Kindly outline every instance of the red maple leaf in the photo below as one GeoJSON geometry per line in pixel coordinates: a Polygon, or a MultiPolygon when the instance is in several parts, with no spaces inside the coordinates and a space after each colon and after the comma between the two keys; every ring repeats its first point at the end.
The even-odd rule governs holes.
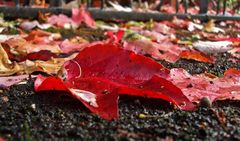
{"type": "Polygon", "coordinates": [[[47,78],[40,75],[35,82],[35,91],[52,90],[61,90],[66,91],[71,95],[79,100],[93,112],[101,116],[102,118],[110,120],[118,117],[118,96],[124,94],[152,98],[156,98],[166,100],[176,105],[181,109],[190,110],[194,109],[194,105],[185,97],[179,88],[178,88],[169,81],[165,79],[169,75],[169,70],[165,68],[160,64],[146,57],[134,54],[133,52],[121,49],[118,45],[108,44],[100,44],[85,49],[74,59],[65,63],[63,67],[63,75],[64,79],[52,76],[47,78]]]}

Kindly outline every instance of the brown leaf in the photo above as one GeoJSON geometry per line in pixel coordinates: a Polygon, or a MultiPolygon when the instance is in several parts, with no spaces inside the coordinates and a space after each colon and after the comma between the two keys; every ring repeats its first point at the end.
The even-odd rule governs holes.
{"type": "Polygon", "coordinates": [[[23,62],[19,63],[19,65],[23,68],[24,72],[24,73],[29,74],[33,73],[34,72],[44,72],[48,74],[54,75],[58,73],[58,72],[61,68],[64,63],[65,62],[72,59],[77,55],[75,54],[72,55],[66,58],[53,58],[47,61],[40,61],[42,60],[33,61],[27,60],[23,62]]]}
{"type": "Polygon", "coordinates": [[[46,13],[38,12],[38,21],[43,22],[47,22],[47,20],[50,15],[50,13],[46,13]]]}
{"type": "Polygon", "coordinates": [[[74,54],[66,58],[53,58],[47,61],[39,61],[41,60],[33,61],[27,60],[23,62],[19,63],[13,62],[9,60],[7,54],[1,45],[0,46],[0,76],[9,76],[17,73],[24,74],[30,74],[37,71],[44,72],[50,74],[57,74],[64,62],[72,59],[77,55],[75,54],[74,54]]]}
{"type": "MultiPolygon", "coordinates": [[[[16,37],[18,38],[12,38],[8,40],[5,42],[11,49],[11,53],[16,55],[26,55],[30,53],[38,52],[42,50],[46,50],[56,54],[61,53],[61,51],[60,47],[56,44],[52,43],[53,44],[45,44],[41,43],[35,44],[20,37],[16,37]]],[[[45,40],[43,39],[45,38],[41,39],[39,37],[38,41],[41,42],[41,40],[45,40]]],[[[35,41],[37,40],[35,36],[35,41]]]]}
{"type": "Polygon", "coordinates": [[[203,31],[210,32],[215,32],[213,33],[223,32],[224,34],[225,31],[223,29],[216,27],[215,26],[214,20],[209,20],[209,22],[205,25],[204,25],[203,29],[205,30],[203,31]]]}
{"type": "Polygon", "coordinates": [[[21,67],[17,64],[15,62],[11,62],[8,58],[8,55],[7,54],[1,45],[0,43],[0,76],[8,76],[16,73],[21,70],[21,67]]]}

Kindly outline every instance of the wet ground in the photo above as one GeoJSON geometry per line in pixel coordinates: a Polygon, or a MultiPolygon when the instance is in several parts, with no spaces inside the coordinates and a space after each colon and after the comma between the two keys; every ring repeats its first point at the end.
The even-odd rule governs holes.
{"type": "MultiPolygon", "coordinates": [[[[171,105],[166,102],[157,100],[131,97],[120,97],[120,119],[110,122],[102,119],[88,111],[82,104],[61,92],[48,92],[35,94],[33,90],[33,79],[26,84],[13,86],[8,90],[0,91],[0,136],[7,140],[69,140],[157,140],[169,139],[178,140],[240,140],[240,101],[226,101],[214,103],[213,108],[200,108],[196,111],[192,112],[181,111],[176,109],[171,105]]],[[[207,71],[220,76],[228,68],[235,67],[240,69],[240,64],[229,61],[229,55],[225,53],[217,55],[218,60],[216,64],[209,64],[188,60],[181,60],[174,64],[170,64],[163,61],[162,62],[167,68],[179,67],[183,67],[193,74],[200,73],[207,71]]]]}

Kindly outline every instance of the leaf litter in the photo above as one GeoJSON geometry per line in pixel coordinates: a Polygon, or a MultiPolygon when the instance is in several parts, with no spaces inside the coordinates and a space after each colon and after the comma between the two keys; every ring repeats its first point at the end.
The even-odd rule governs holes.
{"type": "MultiPolygon", "coordinates": [[[[74,57],[63,62],[69,61],[63,66],[60,62],[62,70],[57,67],[53,74],[43,69],[33,71],[34,74],[43,73],[42,79],[49,79],[55,82],[57,89],[64,90],[69,89],[69,93],[64,95],[73,97],[68,104],[65,103],[70,97],[64,97],[59,102],[59,91],[43,92],[36,94],[33,90],[32,78],[25,84],[20,84],[12,86],[7,93],[3,92],[3,97],[8,99],[6,103],[0,99],[1,104],[0,107],[4,109],[0,116],[2,128],[0,127],[2,137],[8,139],[14,137],[18,137],[22,139],[27,134],[21,132],[23,127],[27,125],[31,133],[31,137],[27,133],[28,138],[32,138],[44,139],[53,138],[60,139],[64,138],[93,140],[97,133],[101,139],[154,139],[158,140],[163,138],[172,140],[180,138],[185,140],[196,139],[206,139],[221,140],[226,139],[239,140],[237,125],[239,125],[238,108],[234,108],[234,104],[228,107],[224,107],[224,103],[230,104],[238,101],[231,101],[215,102],[211,103],[211,101],[226,99],[232,99],[231,96],[238,93],[228,93],[239,88],[229,84],[238,83],[239,73],[238,53],[239,55],[239,35],[230,35],[227,28],[225,33],[220,32],[216,34],[205,26],[204,32],[197,28],[192,32],[188,32],[188,24],[192,21],[174,19],[170,22],[157,22],[151,21],[147,23],[140,23],[141,26],[125,26],[121,23],[116,27],[110,28],[112,24],[109,25],[108,30],[113,29],[112,35],[116,37],[95,43],[91,40],[87,40],[91,44],[82,46],[80,40],[78,43],[79,38],[74,35],[71,38],[67,37],[73,46],[64,46],[67,51],[61,49],[56,52],[49,47],[37,49],[38,52],[33,51],[33,55],[31,61],[41,61],[44,63],[50,60],[69,57],[74,52],[80,53],[86,49],[100,45],[112,44],[128,42],[137,41],[139,35],[149,40],[151,46],[156,43],[158,48],[165,41],[168,45],[154,50],[154,52],[138,52],[135,50],[142,50],[136,47],[132,49],[132,56],[136,56],[136,53],[152,59],[155,54],[170,54],[165,57],[154,58],[154,62],[160,62],[171,70],[165,69],[168,73],[162,77],[154,77],[136,89],[138,83],[128,88],[118,89],[118,93],[126,93],[120,96],[120,117],[116,111],[118,103],[111,107],[110,110],[115,110],[110,115],[106,109],[109,109],[109,105],[102,105],[102,103],[116,98],[116,95],[112,95],[111,90],[116,90],[116,86],[119,88],[119,82],[113,77],[109,80],[104,78],[116,73],[115,71],[105,74],[99,67],[87,72],[88,68],[83,71],[85,66],[80,65],[74,57]],[[173,86],[181,90],[184,95],[186,93],[181,88],[188,80],[179,79],[179,75],[188,76],[191,83],[196,81],[203,87],[196,87],[196,85],[188,84],[187,87],[199,91],[203,94],[202,90],[210,85],[215,85],[207,95],[211,92],[215,94],[211,98],[194,93],[194,98],[193,102],[197,103],[203,99],[205,99],[213,105],[206,108],[198,107],[197,111],[187,112],[174,109],[172,105],[165,101],[161,101],[156,94],[152,94],[148,91],[149,95],[158,99],[138,98],[134,96],[143,94],[138,89],[150,90],[151,91],[159,89],[159,81],[169,84],[166,80],[174,69],[172,67],[177,67],[176,79],[180,83],[173,86]],[[228,51],[231,55],[225,52],[214,54],[203,55],[214,62],[205,62],[201,59],[204,52],[187,56],[181,57],[181,52],[197,52],[192,45],[199,40],[204,41],[229,41],[233,43],[232,48],[228,51]],[[127,32],[126,27],[134,31],[137,35],[132,36],[134,40],[126,40],[113,33],[118,29],[127,32]],[[118,120],[110,122],[106,122],[93,114],[84,111],[84,106],[80,104],[79,100],[83,100],[84,105],[97,114],[106,119],[119,116],[118,120]],[[154,24],[164,25],[163,29],[153,30],[154,24]],[[220,103],[219,107],[223,106],[224,112],[214,108],[214,104],[220,103]],[[149,118],[140,119],[136,118],[141,112],[149,118]],[[215,92],[221,89],[225,97],[221,97],[215,92]],[[136,95],[131,97],[123,98],[126,94],[136,95]],[[41,58],[39,54],[44,54],[51,57],[47,57],[41,58]],[[223,82],[229,82],[226,87],[222,87],[223,82]],[[50,100],[49,105],[43,105],[46,100],[50,100]],[[96,93],[103,97],[103,99],[96,98],[96,93]],[[178,67],[184,67],[191,75],[183,70],[178,67]],[[178,58],[173,61],[167,57],[173,57],[178,58]],[[174,48],[164,49],[174,44],[174,48]],[[216,75],[206,74],[205,70],[216,75]],[[117,127],[118,133],[113,133],[117,127]],[[72,69],[64,70],[67,66],[72,69]],[[53,103],[60,105],[53,107],[53,103]],[[74,106],[81,108],[76,110],[74,106]],[[199,75],[192,75],[192,73],[196,73],[199,75]],[[74,46],[79,43],[79,47],[74,46]],[[98,84],[96,81],[103,82],[98,84]],[[168,105],[165,108],[164,103],[168,105]],[[169,110],[168,112],[160,110],[169,110]],[[81,84],[81,88],[77,86],[81,84]]],[[[28,58],[29,54],[24,50],[20,51],[12,50],[8,51],[3,42],[20,35],[14,31],[12,36],[3,35],[4,39],[1,43],[11,62],[19,64],[27,60],[21,58],[19,52],[23,58],[28,58]]],[[[53,43],[58,46],[63,42],[65,37],[55,38],[52,40],[51,34],[31,36],[27,40],[36,48],[41,45],[53,43]]],[[[59,25],[70,31],[70,28],[76,28],[69,17],[64,17],[69,20],[70,25],[59,25]]],[[[20,36],[25,39],[28,32],[17,27],[21,34],[20,36]]],[[[55,85],[51,83],[47,83],[42,89],[52,89],[55,85]]],[[[60,29],[58,24],[54,24],[48,31],[55,29],[60,29]]],[[[166,6],[164,10],[175,13],[175,11],[166,6]]],[[[137,80],[139,82],[146,78],[145,74],[137,80]]],[[[94,58],[90,58],[90,63],[95,61],[94,58]]],[[[132,70],[125,65],[126,71],[132,70]]],[[[172,89],[174,82],[171,82],[170,86],[172,89]]],[[[183,6],[179,12],[184,12],[183,6]]],[[[234,26],[234,22],[232,31],[237,29],[234,26]]],[[[82,25],[77,25],[80,30],[82,25]]],[[[132,69],[137,74],[138,70],[132,69]]],[[[131,84],[136,79],[131,79],[131,84]]],[[[194,8],[192,12],[198,12],[194,8]]],[[[189,99],[193,98],[186,95],[189,99]]],[[[156,26],[158,29],[162,26],[156,26]]],[[[120,45],[119,48],[125,48],[120,45]]],[[[23,75],[28,72],[22,72],[23,75]]],[[[99,64],[103,65],[100,60],[99,64]]],[[[125,85],[124,81],[120,81],[125,85]]],[[[165,100],[170,99],[165,97],[165,100]]],[[[197,22],[194,24],[201,24],[197,22]]]]}
{"type": "MultiPolygon", "coordinates": [[[[29,74],[37,72],[46,73],[50,77],[38,76],[35,85],[35,91],[52,90],[64,90],[80,101],[93,112],[108,120],[113,119],[118,117],[118,95],[144,96],[143,97],[162,99],[171,102],[181,109],[192,110],[197,106],[192,103],[197,103],[204,97],[209,97],[211,102],[226,99],[239,100],[239,75],[226,73],[223,77],[214,79],[206,77],[202,74],[193,76],[180,69],[173,69],[169,70],[154,60],[164,60],[175,64],[178,60],[185,59],[213,64],[215,60],[213,54],[225,52],[229,52],[236,56],[239,46],[237,37],[233,40],[225,35],[220,29],[215,27],[214,21],[209,21],[205,26],[201,28],[195,24],[174,18],[172,24],[170,21],[158,22],[151,21],[144,26],[137,26],[133,24],[129,24],[126,26],[119,25],[119,32],[111,31],[107,31],[108,39],[91,43],[78,37],[74,37],[70,40],[67,39],[63,40],[63,36],[44,31],[40,24],[33,21],[34,27],[29,26],[32,21],[24,21],[19,27],[22,33],[17,36],[4,37],[1,43],[1,71],[0,75],[5,77],[20,74],[29,74]],[[182,27],[185,31],[189,30],[189,24],[195,28],[192,33],[192,37],[186,38],[189,44],[180,44],[182,39],[178,37],[180,23],[182,23],[182,27]],[[204,41],[193,39],[196,34],[203,39],[209,38],[210,41],[204,41]],[[49,57],[40,56],[40,54],[46,54],[46,50],[50,54],[49,57]],[[222,37],[213,38],[213,33],[217,33],[222,37]],[[58,77],[63,68],[62,76],[58,77]],[[55,82],[57,85],[47,85],[55,82]],[[150,56],[153,60],[142,55],[150,56]],[[59,57],[64,54],[68,57],[59,57]],[[41,28],[34,31],[33,28],[41,28]],[[32,30],[28,34],[26,30],[32,30]],[[78,52],[78,55],[71,53],[78,52]],[[203,87],[196,87],[200,84],[203,87]],[[175,74],[171,73],[178,72],[175,74]]],[[[96,28],[96,23],[84,9],[72,9],[73,16],[70,18],[64,15],[53,15],[49,17],[46,24],[51,24],[51,29],[55,26],[62,28],[77,28],[84,22],[89,28],[96,28]]],[[[238,70],[232,72],[238,74],[238,70]]],[[[16,84],[14,80],[12,84],[16,84]]],[[[17,84],[18,79],[15,79],[17,84]]]]}

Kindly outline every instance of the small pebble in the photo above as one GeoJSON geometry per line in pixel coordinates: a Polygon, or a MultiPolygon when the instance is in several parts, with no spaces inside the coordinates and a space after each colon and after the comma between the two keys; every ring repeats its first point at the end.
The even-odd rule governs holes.
{"type": "Polygon", "coordinates": [[[145,114],[140,114],[137,116],[141,119],[143,119],[147,117],[145,114]]]}
{"type": "Polygon", "coordinates": [[[3,102],[8,102],[9,100],[10,99],[6,96],[4,96],[1,98],[3,102]]]}
{"type": "Polygon", "coordinates": [[[200,101],[199,106],[202,107],[211,108],[212,107],[212,103],[208,97],[203,97],[200,101]]]}
{"type": "Polygon", "coordinates": [[[36,104],[32,104],[31,107],[33,110],[36,110],[36,104]]]}

